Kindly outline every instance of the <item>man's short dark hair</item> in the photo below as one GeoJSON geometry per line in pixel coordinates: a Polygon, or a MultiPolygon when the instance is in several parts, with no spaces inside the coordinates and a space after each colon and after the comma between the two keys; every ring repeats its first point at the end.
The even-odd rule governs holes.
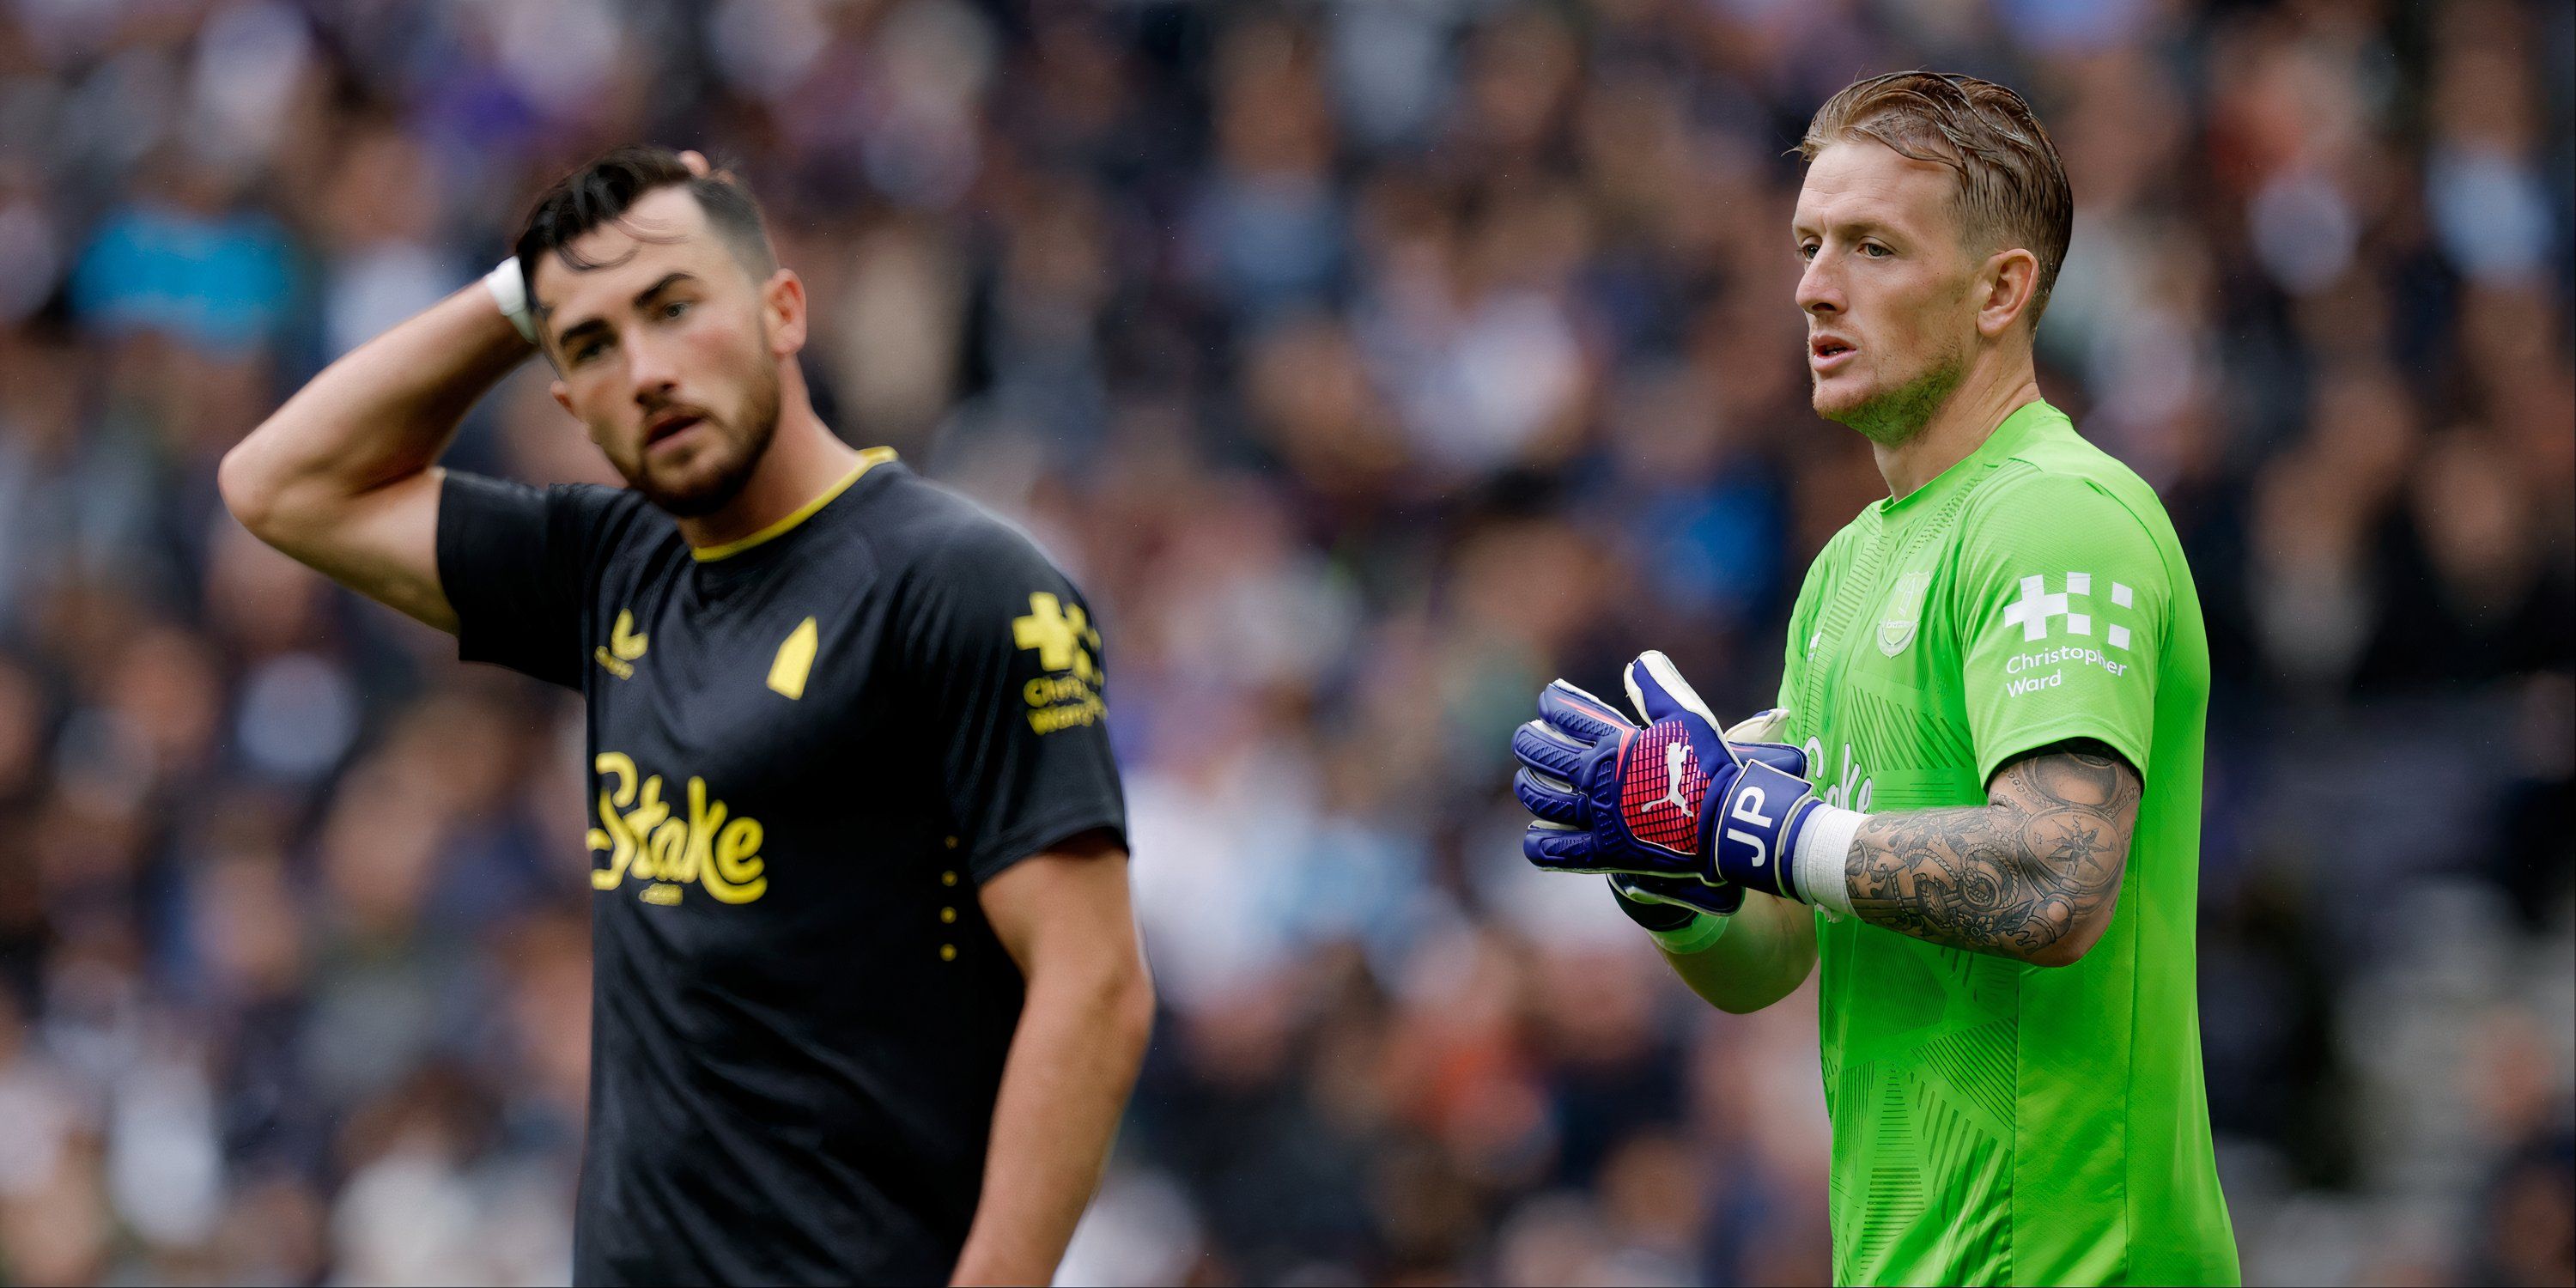
{"type": "Polygon", "coordinates": [[[608,265],[579,258],[569,244],[600,226],[616,222],[645,194],[667,187],[684,187],[702,208],[712,229],[755,280],[764,279],[777,268],[758,202],[739,180],[719,169],[703,176],[692,173],[677,150],[657,146],[631,145],[614,149],[558,181],[541,196],[530,211],[514,250],[531,307],[536,307],[535,276],[540,257],[550,252],[568,269],[582,272],[608,265]]]}

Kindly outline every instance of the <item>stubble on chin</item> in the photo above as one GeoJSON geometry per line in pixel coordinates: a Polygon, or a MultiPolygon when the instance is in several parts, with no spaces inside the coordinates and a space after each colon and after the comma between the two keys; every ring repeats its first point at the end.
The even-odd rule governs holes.
{"type": "Polygon", "coordinates": [[[1814,408],[1821,418],[1848,426],[1880,447],[1898,447],[1923,431],[1932,417],[1958,388],[1966,372],[1966,359],[1955,355],[1936,362],[1899,385],[1872,393],[1839,406],[1824,403],[1822,382],[1814,384],[1814,408]]]}
{"type": "Polygon", "coordinates": [[[630,480],[656,507],[676,517],[698,517],[718,509],[738,495],[748,478],[749,470],[738,461],[728,461],[711,472],[693,469],[687,482],[666,482],[647,470],[644,477],[630,480]]]}
{"type": "Polygon", "coordinates": [[[766,442],[746,443],[737,438],[732,428],[709,421],[706,430],[723,438],[722,444],[707,444],[667,473],[644,463],[627,476],[630,485],[658,508],[677,518],[697,518],[722,508],[742,492],[756,468],[766,442]]]}
{"type": "Polygon", "coordinates": [[[774,437],[781,406],[781,394],[774,380],[755,391],[741,428],[709,416],[704,423],[710,433],[723,440],[721,446],[708,446],[692,456],[687,472],[690,482],[667,484],[655,477],[651,466],[639,460],[636,470],[624,472],[630,485],[654,505],[675,517],[690,518],[712,513],[733,501],[745,489],[774,437]],[[721,458],[700,467],[698,459],[714,453],[721,458]]]}

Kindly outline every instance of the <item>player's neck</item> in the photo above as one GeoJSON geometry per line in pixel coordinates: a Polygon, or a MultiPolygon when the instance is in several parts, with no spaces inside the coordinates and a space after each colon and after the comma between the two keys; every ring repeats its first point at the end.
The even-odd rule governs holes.
{"type": "Polygon", "coordinates": [[[725,506],[708,514],[678,518],[677,525],[685,541],[700,550],[740,540],[784,519],[848,476],[858,465],[859,452],[839,440],[818,418],[801,389],[783,392],[780,419],[770,443],[741,492],[725,506]]]}
{"type": "Polygon", "coordinates": [[[1873,444],[1873,455],[1892,498],[1903,499],[1975,452],[2012,412],[2041,398],[2030,356],[2024,351],[2009,361],[1978,362],[1947,399],[1936,408],[1921,430],[1894,445],[1873,444]]]}

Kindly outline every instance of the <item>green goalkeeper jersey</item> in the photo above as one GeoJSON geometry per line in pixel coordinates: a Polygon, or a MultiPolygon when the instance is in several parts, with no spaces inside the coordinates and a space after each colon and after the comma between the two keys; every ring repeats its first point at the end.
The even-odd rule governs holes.
{"type": "Polygon", "coordinates": [[[2094,739],[2113,747],[2141,773],[2145,790],[2112,925],[2080,963],[2053,969],[1935,945],[1860,921],[1819,918],[1822,1064],[1832,1126],[1831,1205],[1836,1279],[1846,1283],[2236,1283],[2239,1263],[2213,1163],[2195,996],[2195,921],[2208,650],[2193,583],[2169,520],[2147,483],[2078,436],[2063,413],[2040,401],[2013,412],[1976,452],[1912,494],[1871,505],[1829,543],[1808,572],[1793,615],[1781,697],[1824,799],[1865,813],[1984,804],[1988,779],[2013,756],[2069,739],[2094,739]]]}

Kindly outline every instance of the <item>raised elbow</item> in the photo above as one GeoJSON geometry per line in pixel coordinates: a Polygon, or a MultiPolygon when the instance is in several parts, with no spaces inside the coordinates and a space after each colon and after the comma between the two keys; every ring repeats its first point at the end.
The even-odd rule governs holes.
{"type": "Polygon", "coordinates": [[[274,519],[277,489],[260,468],[249,439],[229,449],[220,460],[217,471],[218,490],[227,509],[244,527],[255,534],[265,536],[274,519]]]}

